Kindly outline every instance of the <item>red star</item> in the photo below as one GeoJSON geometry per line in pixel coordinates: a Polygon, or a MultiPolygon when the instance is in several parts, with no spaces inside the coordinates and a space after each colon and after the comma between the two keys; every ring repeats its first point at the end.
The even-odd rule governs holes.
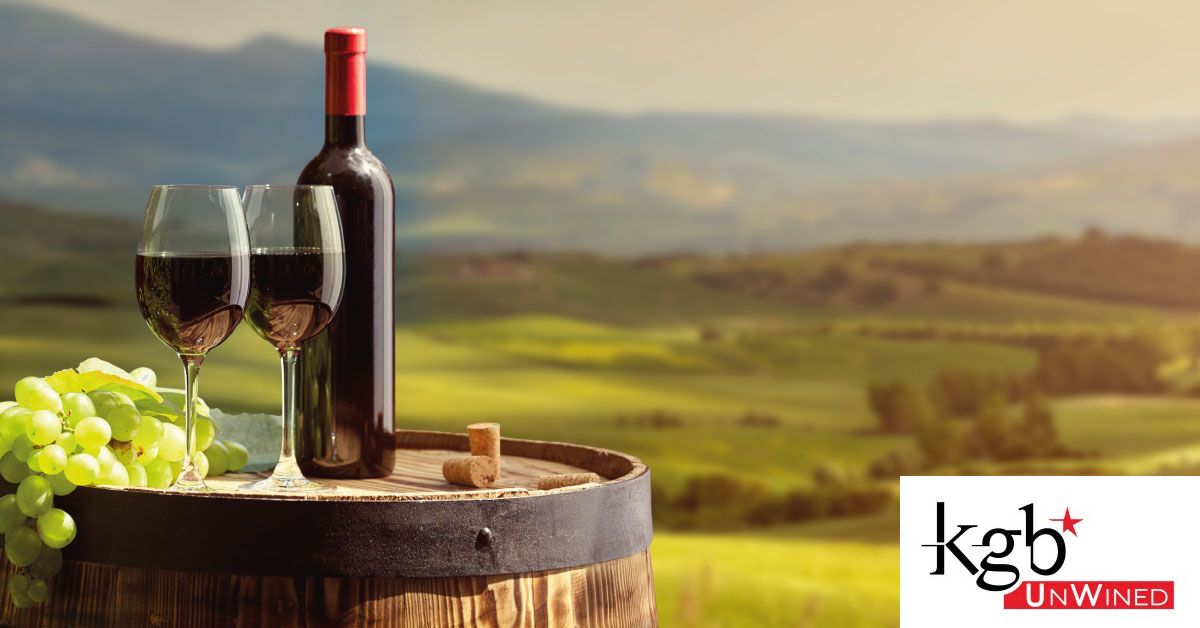
{"type": "Polygon", "coordinates": [[[1067,508],[1063,518],[1052,518],[1049,520],[1053,521],[1062,522],[1062,532],[1071,532],[1073,535],[1078,536],[1075,529],[1076,524],[1083,520],[1079,518],[1071,518],[1069,508],[1067,508]]]}

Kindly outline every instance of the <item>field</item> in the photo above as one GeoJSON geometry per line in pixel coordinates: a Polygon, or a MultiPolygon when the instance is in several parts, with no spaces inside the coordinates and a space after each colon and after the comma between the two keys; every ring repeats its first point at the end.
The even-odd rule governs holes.
{"type": "MultiPolygon", "coordinates": [[[[858,628],[897,625],[899,596],[899,550],[894,539],[889,543],[829,537],[823,530],[800,529],[784,533],[755,535],[730,535],[657,533],[653,547],[661,624],[665,626],[840,626],[858,628]]],[[[898,530],[895,518],[867,524],[898,530]]],[[[847,521],[841,523],[849,529],[861,522],[847,521]]]]}
{"type": "MultiPolygon", "coordinates": [[[[714,287],[694,279],[696,269],[718,261],[639,262],[564,255],[560,256],[442,257],[401,266],[398,285],[397,410],[402,427],[454,430],[476,420],[499,420],[511,436],[577,442],[627,451],[644,459],[653,469],[657,508],[686,490],[689,481],[717,474],[773,494],[812,488],[819,470],[837,469],[855,482],[866,482],[869,464],[891,451],[915,449],[911,435],[881,433],[865,395],[868,384],[901,379],[922,386],[947,367],[1017,375],[1035,371],[1039,357],[1032,348],[986,339],[986,334],[1020,325],[1062,329],[1085,326],[1172,329],[1191,323],[1193,312],[1108,303],[950,279],[928,294],[904,291],[896,301],[882,306],[843,301],[789,303],[714,287]],[[855,333],[849,323],[895,324],[909,321],[977,330],[982,339],[900,339],[855,333]]],[[[726,524],[689,531],[660,527],[653,548],[663,626],[893,626],[898,620],[898,527],[894,510],[870,515],[764,527],[726,524]]],[[[103,295],[112,302],[88,307],[49,302],[33,286],[58,285],[29,279],[64,268],[62,261],[34,268],[8,267],[0,280],[4,289],[40,298],[0,306],[0,383],[68,367],[94,354],[129,368],[146,364],[158,371],[161,383],[178,385],[182,376],[175,356],[150,335],[133,304],[123,271],[90,281],[74,280],[74,296],[103,295]]],[[[1094,463],[1120,472],[1149,473],[1200,462],[1200,399],[1162,395],[1102,394],[1056,398],[1054,412],[1062,441],[1094,463]]],[[[279,399],[275,353],[244,326],[203,365],[201,394],[213,405],[228,411],[273,411],[279,399]]],[[[816,252],[813,259],[760,260],[756,263],[818,269],[839,258],[856,273],[880,273],[863,265],[870,254],[816,252]]]]}

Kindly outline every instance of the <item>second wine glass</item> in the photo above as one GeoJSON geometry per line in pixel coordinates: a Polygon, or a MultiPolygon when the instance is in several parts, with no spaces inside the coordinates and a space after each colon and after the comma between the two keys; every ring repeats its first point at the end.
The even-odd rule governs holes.
{"type": "Polygon", "coordinates": [[[291,493],[330,490],[334,487],[309,480],[303,476],[295,458],[294,443],[296,424],[296,373],[300,346],[325,328],[336,312],[342,297],[345,279],[343,237],[333,187],[325,185],[257,185],[246,188],[244,199],[250,242],[251,284],[245,319],[257,333],[274,346],[281,356],[283,430],[280,458],[271,477],[245,486],[247,490],[291,493]]]}

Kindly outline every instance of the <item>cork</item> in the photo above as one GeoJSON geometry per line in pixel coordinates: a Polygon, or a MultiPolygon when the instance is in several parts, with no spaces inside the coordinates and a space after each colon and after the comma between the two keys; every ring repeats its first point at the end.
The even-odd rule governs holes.
{"type": "Polygon", "coordinates": [[[500,460],[500,425],[496,423],[476,423],[467,426],[471,454],[475,456],[486,456],[496,459],[498,465],[500,460]]]}
{"type": "Polygon", "coordinates": [[[572,474],[562,474],[539,477],[538,484],[538,490],[548,490],[570,486],[592,483],[600,483],[604,481],[598,474],[592,473],[576,473],[572,474]]]}
{"type": "Polygon", "coordinates": [[[448,459],[443,463],[443,475],[448,482],[480,488],[486,488],[491,486],[496,482],[498,475],[498,466],[495,459],[485,456],[461,456],[448,459]]]}

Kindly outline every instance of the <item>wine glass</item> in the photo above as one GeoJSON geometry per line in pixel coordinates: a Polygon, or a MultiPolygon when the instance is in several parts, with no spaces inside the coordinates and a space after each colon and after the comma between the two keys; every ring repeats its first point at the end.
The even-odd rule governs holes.
{"type": "Polygon", "coordinates": [[[182,358],[185,374],[185,455],[181,472],[172,489],[209,491],[195,465],[195,414],[199,369],[208,352],[229,337],[242,318],[250,283],[249,242],[243,209],[236,188],[232,186],[181,185],[157,185],[151,190],[136,262],[136,284],[140,311],[153,333],[182,358]]]}
{"type": "Polygon", "coordinates": [[[304,477],[296,461],[294,450],[296,422],[296,369],[301,345],[324,329],[336,313],[342,298],[345,279],[343,236],[333,188],[327,185],[252,185],[244,193],[251,247],[252,278],[247,313],[249,325],[279,352],[282,366],[283,428],[280,458],[270,478],[243,486],[247,490],[293,493],[333,490],[333,486],[314,482],[304,477]]]}

